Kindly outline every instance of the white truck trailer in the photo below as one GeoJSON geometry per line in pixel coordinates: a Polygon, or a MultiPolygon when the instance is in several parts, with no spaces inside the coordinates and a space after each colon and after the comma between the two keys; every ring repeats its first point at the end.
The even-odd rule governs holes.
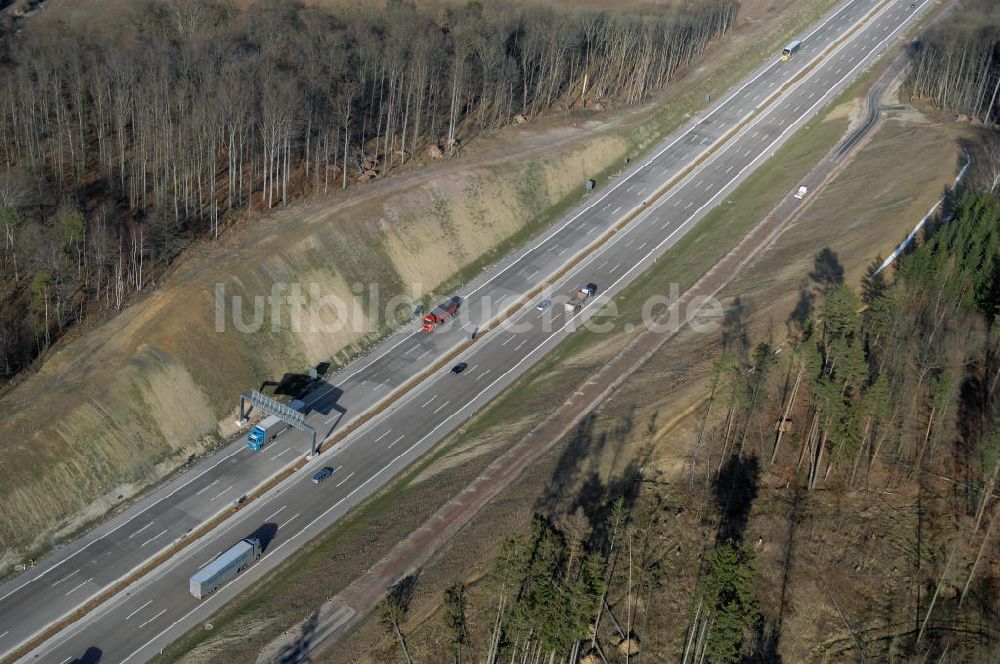
{"type": "MultiPolygon", "coordinates": [[[[252,428],[248,435],[247,442],[248,449],[252,451],[258,451],[263,448],[266,444],[288,429],[290,425],[279,417],[273,415],[269,415],[252,428]]],[[[289,404],[291,408],[300,412],[305,412],[305,403],[299,400],[295,400],[289,404]]]]}
{"type": "Polygon", "coordinates": [[[246,538],[220,555],[190,578],[190,591],[193,596],[199,599],[206,597],[240,573],[261,557],[261,545],[259,540],[255,538],[246,538]]]}

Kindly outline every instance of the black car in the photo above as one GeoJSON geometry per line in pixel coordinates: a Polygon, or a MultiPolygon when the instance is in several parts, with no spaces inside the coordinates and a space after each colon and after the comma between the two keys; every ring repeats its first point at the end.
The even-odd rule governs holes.
{"type": "Polygon", "coordinates": [[[325,467],[315,473],[312,477],[312,482],[317,485],[328,477],[333,474],[334,470],[330,467],[325,467]]]}
{"type": "Polygon", "coordinates": [[[462,362],[455,365],[451,370],[451,374],[459,374],[466,370],[469,364],[462,362]]]}

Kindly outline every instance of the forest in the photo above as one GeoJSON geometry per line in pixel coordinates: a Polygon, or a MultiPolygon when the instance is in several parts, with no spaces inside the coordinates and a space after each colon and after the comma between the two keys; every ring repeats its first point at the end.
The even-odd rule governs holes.
{"type": "Polygon", "coordinates": [[[1000,341],[995,324],[1000,308],[1000,199],[983,190],[951,191],[942,211],[898,262],[882,273],[876,259],[856,288],[847,283],[834,251],[818,253],[801,300],[787,322],[788,339],[751,341],[739,305],[730,310],[721,333],[722,352],[706,381],[709,392],[684,474],[667,482],[635,467],[610,483],[610,503],[574,502],[561,514],[537,514],[529,526],[507,540],[480,581],[448,586],[435,617],[405,631],[409,581],[398,585],[379,607],[388,649],[374,661],[490,662],[614,662],[677,661],[682,663],[781,662],[782,621],[788,614],[786,588],[795,551],[813,546],[826,567],[791,572],[831,598],[841,616],[823,634],[845,635],[826,644],[829,661],[995,662],[1000,614],[997,598],[997,484],[1000,473],[1000,341]],[[846,597],[850,584],[881,563],[887,567],[860,589],[862,605],[843,610],[834,595],[846,597]],[[844,530],[846,546],[864,553],[857,565],[825,541],[844,530]],[[757,557],[775,546],[766,575],[757,557]],[[862,516],[881,525],[862,528],[862,516]]]}
{"type": "Polygon", "coordinates": [[[316,193],[322,194],[436,158],[450,158],[472,137],[558,109],[599,109],[638,103],[659,90],[735,24],[739,6],[735,0],[708,0],[684,12],[633,14],[554,10],[538,6],[511,7],[471,0],[465,8],[429,10],[398,0],[332,12],[287,0],[247,3],[225,0],[143,0],[130,11],[84,28],[39,15],[24,21],[0,40],[0,217],[5,243],[0,265],[0,380],[5,382],[30,365],[63,332],[81,319],[113,314],[151,286],[169,263],[191,242],[212,239],[244,217],[316,193]]]}
{"type": "Polygon", "coordinates": [[[963,4],[962,10],[947,21],[926,31],[912,47],[913,63],[903,86],[911,96],[929,99],[941,107],[976,121],[987,123],[1000,121],[1000,106],[997,101],[1000,90],[1000,15],[994,0],[974,0],[963,4]]]}

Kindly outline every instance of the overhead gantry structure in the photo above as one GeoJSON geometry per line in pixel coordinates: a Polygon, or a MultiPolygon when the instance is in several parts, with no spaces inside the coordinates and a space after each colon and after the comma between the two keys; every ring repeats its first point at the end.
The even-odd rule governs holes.
{"type": "Polygon", "coordinates": [[[308,433],[311,435],[311,447],[310,456],[314,456],[318,452],[317,445],[317,431],[305,421],[305,414],[254,390],[250,394],[240,393],[240,416],[239,421],[241,425],[249,419],[254,407],[269,415],[274,415],[291,426],[308,433]]]}

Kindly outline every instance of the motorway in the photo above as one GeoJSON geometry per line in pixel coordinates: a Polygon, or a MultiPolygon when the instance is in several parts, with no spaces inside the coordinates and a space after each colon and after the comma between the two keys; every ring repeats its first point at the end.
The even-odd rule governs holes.
{"type": "MultiPolygon", "coordinates": [[[[321,456],[142,579],[25,656],[22,661],[64,664],[83,657],[104,662],[143,662],[213,612],[378,489],[494,397],[600,308],[602,302],[634,280],[795,131],[897,39],[906,26],[931,5],[931,0],[918,1],[912,10],[909,0],[849,0],[837,6],[802,37],[802,48],[789,62],[768,61],[619,178],[604,186],[563,220],[462,289],[462,317],[428,334],[408,325],[307,397],[308,422],[326,436],[372,409],[426,367],[467,341],[472,329],[481,328],[578,258],[578,262],[548,285],[543,295],[555,304],[540,312],[531,303],[516,310],[502,325],[480,336],[458,359],[469,364],[464,374],[437,371],[321,456]],[[268,542],[263,560],[217,593],[199,602],[188,593],[187,580],[195,571],[238,540],[255,533],[268,542]],[[562,305],[577,285],[596,282],[602,296],[577,313],[567,313],[562,305]],[[323,465],[336,469],[332,477],[316,486],[308,478],[323,465]],[[682,178],[656,199],[653,195],[682,173],[682,178]],[[609,239],[594,250],[594,242],[610,233],[609,239]],[[616,224],[631,214],[630,221],[615,232],[616,224]]],[[[307,436],[292,429],[258,453],[250,453],[240,440],[151,493],[146,498],[0,588],[0,653],[8,653],[54,621],[67,614],[267,480],[310,450],[307,436]]]]}

